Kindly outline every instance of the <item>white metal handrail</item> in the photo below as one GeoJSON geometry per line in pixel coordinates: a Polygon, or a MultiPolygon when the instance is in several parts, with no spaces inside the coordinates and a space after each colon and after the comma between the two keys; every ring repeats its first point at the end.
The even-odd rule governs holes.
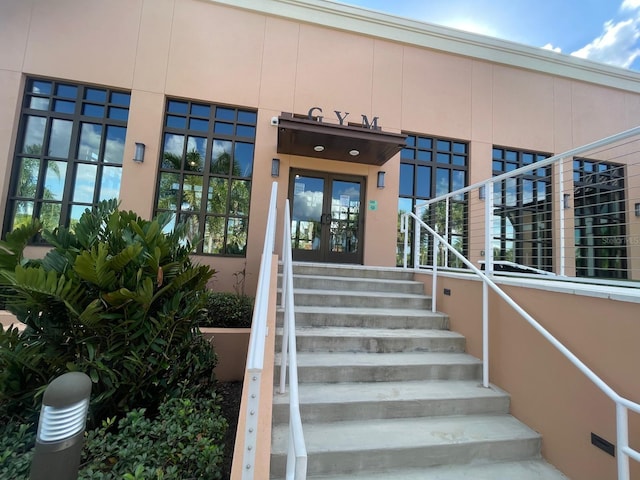
{"type": "Polygon", "coordinates": [[[287,480],[305,480],[307,472],[307,453],[302,426],[299,403],[295,318],[293,287],[293,273],[289,200],[287,198],[284,217],[283,254],[283,272],[281,305],[284,310],[283,333],[279,393],[284,394],[286,390],[286,372],[289,371],[289,440],[287,457],[286,476],[287,480]]]}
{"type": "MultiPolygon", "coordinates": [[[[628,409],[640,414],[640,404],[627,399],[618,394],[585,364],[500,288],[489,277],[491,270],[483,272],[474,265],[452,245],[447,241],[413,212],[406,212],[400,225],[408,232],[408,217],[414,218],[416,232],[423,227],[434,239],[434,253],[432,286],[435,293],[438,273],[436,251],[439,242],[443,245],[483,281],[483,386],[488,387],[489,383],[488,292],[489,287],[559,351],[606,395],[616,404],[616,422],[618,453],[617,458],[618,480],[630,480],[629,457],[640,462],[640,452],[629,447],[628,430],[628,409]]],[[[417,257],[418,242],[414,246],[414,258],[417,257]]],[[[436,305],[434,296],[432,304],[436,305]]]]}
{"type": "Polygon", "coordinates": [[[266,338],[269,330],[267,325],[271,282],[272,256],[274,252],[277,214],[277,183],[273,181],[267,219],[267,224],[256,293],[247,361],[246,373],[249,377],[246,416],[245,434],[243,456],[242,480],[253,480],[257,473],[255,468],[260,397],[260,391],[264,360],[266,338]]]}

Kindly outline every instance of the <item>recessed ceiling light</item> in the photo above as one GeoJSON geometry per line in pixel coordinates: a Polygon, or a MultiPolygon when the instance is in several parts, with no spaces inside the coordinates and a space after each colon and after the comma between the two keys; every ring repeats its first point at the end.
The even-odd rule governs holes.
{"type": "Polygon", "coordinates": [[[313,147],[316,152],[320,152],[324,151],[325,147],[321,145],[317,145],[313,147]]]}
{"type": "Polygon", "coordinates": [[[350,150],[349,153],[351,156],[358,156],[360,152],[358,150],[354,149],[352,150],[350,150]]]}

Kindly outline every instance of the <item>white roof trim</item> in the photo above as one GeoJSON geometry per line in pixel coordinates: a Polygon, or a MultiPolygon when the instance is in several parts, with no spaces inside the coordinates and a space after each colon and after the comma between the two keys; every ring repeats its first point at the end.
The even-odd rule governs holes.
{"type": "Polygon", "coordinates": [[[207,0],[211,2],[308,23],[314,24],[454,54],[521,68],[634,92],[640,94],[640,73],[542,49],[472,33],[382,13],[329,0],[207,0]]]}

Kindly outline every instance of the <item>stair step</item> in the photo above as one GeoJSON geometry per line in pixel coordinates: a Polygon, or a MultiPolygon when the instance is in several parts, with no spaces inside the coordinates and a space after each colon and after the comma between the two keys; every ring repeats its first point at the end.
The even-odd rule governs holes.
{"type": "MultiPolygon", "coordinates": [[[[371,382],[427,380],[471,380],[480,378],[482,364],[480,360],[467,354],[459,353],[416,352],[406,353],[340,353],[300,352],[297,356],[299,382],[310,383],[371,382]]],[[[279,378],[280,354],[276,354],[275,378],[279,378]]]]}
{"type": "MultiPolygon", "coordinates": [[[[490,462],[515,461],[539,457],[540,439],[538,434],[509,415],[467,415],[463,416],[393,419],[380,420],[373,422],[354,421],[303,425],[304,434],[308,456],[308,475],[362,472],[376,472],[401,468],[422,468],[441,465],[469,463],[480,457],[490,462]]],[[[288,435],[288,426],[275,426],[272,432],[272,475],[282,476],[285,470],[288,435]]]]}
{"type": "Polygon", "coordinates": [[[294,288],[294,297],[295,305],[317,306],[348,307],[385,308],[426,309],[431,309],[431,298],[425,295],[410,294],[389,292],[368,292],[348,291],[309,289],[300,289],[294,288]]]}
{"type": "MultiPolygon", "coordinates": [[[[465,352],[465,337],[457,333],[445,330],[389,329],[383,329],[344,327],[298,327],[296,331],[297,348],[298,352],[362,352],[377,353],[400,352],[465,352]]],[[[282,329],[277,330],[276,349],[281,350],[282,340],[282,329]]]]}
{"type": "Polygon", "coordinates": [[[424,294],[424,284],[420,282],[410,280],[346,277],[309,275],[293,275],[294,288],[303,289],[338,290],[357,291],[381,291],[416,294],[419,295],[424,294]]]}
{"type": "Polygon", "coordinates": [[[306,275],[325,276],[344,277],[373,278],[395,280],[414,280],[414,273],[400,268],[378,267],[368,267],[357,265],[336,265],[319,263],[301,262],[293,262],[293,271],[294,275],[306,275]]]}
{"type": "MultiPolygon", "coordinates": [[[[421,309],[393,308],[356,308],[325,306],[295,306],[296,326],[342,326],[357,327],[415,329],[449,329],[449,324],[448,316],[442,313],[421,309]]],[[[282,312],[279,312],[279,321],[282,317],[282,312]]]]}
{"type": "MultiPolygon", "coordinates": [[[[508,414],[510,400],[508,395],[495,387],[485,389],[476,381],[414,381],[407,382],[350,383],[334,384],[300,384],[299,389],[299,400],[303,425],[307,423],[390,418],[397,418],[476,414],[508,414]]],[[[273,424],[287,424],[289,416],[289,398],[287,393],[280,395],[275,393],[273,405],[273,424]]]]}
{"type": "Polygon", "coordinates": [[[306,477],[310,480],[437,480],[567,480],[566,476],[549,464],[542,460],[526,460],[520,462],[486,463],[482,464],[475,462],[470,465],[456,465],[436,467],[421,469],[405,469],[382,473],[375,473],[323,476],[306,477]]]}

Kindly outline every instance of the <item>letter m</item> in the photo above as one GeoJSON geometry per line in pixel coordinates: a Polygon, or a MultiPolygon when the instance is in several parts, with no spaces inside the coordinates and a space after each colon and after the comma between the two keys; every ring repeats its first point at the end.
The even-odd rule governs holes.
{"type": "Polygon", "coordinates": [[[378,120],[379,117],[374,117],[372,121],[373,122],[369,122],[368,117],[365,115],[361,115],[362,117],[362,126],[365,128],[369,129],[378,130],[379,128],[377,124],[378,120]]]}

